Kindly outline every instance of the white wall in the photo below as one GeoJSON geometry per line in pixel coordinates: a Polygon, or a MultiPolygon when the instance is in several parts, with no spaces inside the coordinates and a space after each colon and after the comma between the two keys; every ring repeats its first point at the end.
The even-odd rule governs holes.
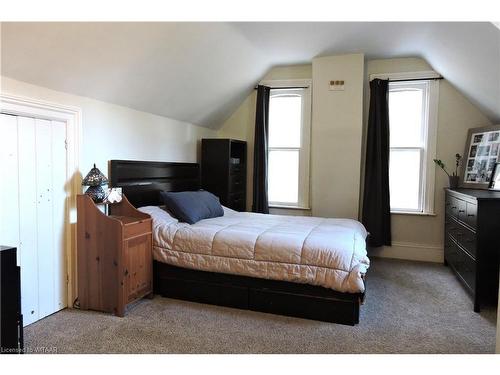
{"type": "Polygon", "coordinates": [[[363,88],[364,58],[363,54],[345,55],[314,58],[312,63],[313,91],[311,150],[311,203],[313,216],[338,217],[357,219],[358,215],[360,179],[363,113],[363,88]],[[345,91],[329,91],[329,80],[345,80],[345,91]]]}
{"type": "Polygon", "coordinates": [[[116,159],[127,159],[161,161],[178,161],[193,162],[197,161],[199,140],[204,137],[214,137],[216,132],[212,130],[175,120],[88,98],[56,91],[15,80],[2,76],[1,85],[2,92],[81,108],[82,112],[82,125],[80,170],[84,177],[94,162],[107,175],[107,160],[116,159]]]}

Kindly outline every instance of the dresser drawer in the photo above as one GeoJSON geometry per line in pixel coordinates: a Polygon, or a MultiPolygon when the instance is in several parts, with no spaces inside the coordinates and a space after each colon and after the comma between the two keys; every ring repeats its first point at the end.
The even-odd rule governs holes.
{"type": "Polygon", "coordinates": [[[471,255],[476,259],[476,243],[477,245],[476,237],[476,233],[475,233],[449,216],[447,214],[445,221],[445,233],[450,236],[471,255]]]}
{"type": "Polygon", "coordinates": [[[451,216],[447,215],[445,221],[445,232],[450,235],[454,238],[456,239],[457,238],[457,234],[463,226],[458,223],[457,220],[452,218],[451,216]]]}
{"type": "Polygon", "coordinates": [[[467,228],[463,225],[448,217],[447,220],[447,224],[445,224],[445,232],[449,235],[473,257],[476,258],[476,233],[467,228]]]}
{"type": "Polygon", "coordinates": [[[229,208],[239,211],[245,211],[245,204],[246,206],[245,198],[245,194],[243,193],[235,193],[229,195],[229,200],[228,204],[229,208]]]}
{"type": "Polygon", "coordinates": [[[477,247],[476,233],[464,227],[457,233],[458,238],[457,239],[458,243],[474,258],[476,258],[476,245],[477,247]]]}
{"type": "Polygon", "coordinates": [[[230,191],[231,193],[240,192],[244,190],[245,188],[245,179],[243,174],[236,174],[230,176],[230,191]]]}
{"type": "Polygon", "coordinates": [[[476,266],[476,262],[455,243],[452,239],[448,239],[445,244],[445,257],[448,263],[456,272],[469,289],[473,292],[475,291],[476,266]]]}
{"type": "Polygon", "coordinates": [[[244,165],[240,164],[230,164],[230,173],[231,175],[238,174],[243,174],[245,170],[244,165]]]}
{"type": "Polygon", "coordinates": [[[477,204],[468,202],[459,198],[447,196],[446,203],[446,214],[467,224],[476,229],[477,204]]]}
{"type": "Polygon", "coordinates": [[[446,214],[447,214],[452,217],[458,219],[459,201],[460,200],[456,198],[451,196],[447,196],[446,203],[446,214]]]}
{"type": "Polygon", "coordinates": [[[151,222],[150,218],[145,220],[137,221],[137,222],[124,225],[123,234],[124,239],[126,239],[134,237],[139,235],[143,235],[147,233],[151,233],[152,229],[151,222]]]}
{"type": "Polygon", "coordinates": [[[466,204],[466,215],[464,219],[465,222],[473,228],[477,228],[477,204],[468,202],[466,204]]]}
{"type": "Polygon", "coordinates": [[[466,216],[466,208],[467,202],[463,200],[456,198],[457,216],[457,218],[463,222],[465,222],[466,216]]]}

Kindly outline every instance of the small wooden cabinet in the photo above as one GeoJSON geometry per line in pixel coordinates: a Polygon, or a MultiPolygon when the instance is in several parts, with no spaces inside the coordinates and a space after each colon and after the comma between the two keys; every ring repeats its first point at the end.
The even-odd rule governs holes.
{"type": "Polygon", "coordinates": [[[212,193],[220,198],[221,204],[237,211],[245,211],[246,207],[246,174],[247,146],[245,141],[229,139],[202,139],[201,176],[202,184],[202,188],[212,193]]]}
{"type": "Polygon", "coordinates": [[[500,192],[469,189],[446,189],[446,204],[444,253],[445,264],[450,266],[463,284],[473,297],[474,311],[479,312],[482,303],[496,303],[498,295],[500,248],[500,192]]]}
{"type": "Polygon", "coordinates": [[[136,300],[152,294],[153,290],[152,279],[152,220],[150,216],[135,209],[124,196],[120,203],[110,205],[112,215],[106,215],[99,209],[88,195],[77,195],[77,212],[78,218],[77,225],[78,297],[80,308],[114,313],[119,316],[124,316],[127,305],[136,300]]]}

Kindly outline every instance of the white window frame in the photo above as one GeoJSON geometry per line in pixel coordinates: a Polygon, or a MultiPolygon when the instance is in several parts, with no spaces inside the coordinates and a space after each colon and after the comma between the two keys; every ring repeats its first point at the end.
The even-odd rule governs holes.
{"type": "MultiPolygon", "coordinates": [[[[268,152],[275,150],[299,150],[299,173],[298,200],[297,204],[292,204],[288,202],[280,202],[270,201],[268,206],[276,208],[285,208],[310,209],[310,143],[311,121],[311,98],[312,80],[269,80],[263,81],[259,84],[271,87],[271,96],[273,96],[273,88],[300,87],[305,87],[301,91],[302,100],[301,142],[300,147],[268,147],[268,152]]],[[[274,95],[296,94],[299,89],[291,89],[289,90],[282,89],[274,91],[274,95]]]]}
{"type": "Polygon", "coordinates": [[[433,161],[436,157],[436,149],[439,95],[439,80],[432,78],[437,78],[441,76],[433,71],[422,71],[420,72],[397,73],[383,74],[374,74],[370,75],[370,80],[377,78],[398,81],[389,84],[389,90],[393,87],[397,87],[401,88],[415,86],[421,86],[425,83],[426,89],[423,108],[425,125],[422,130],[424,133],[422,137],[423,141],[422,147],[390,147],[390,149],[408,150],[421,149],[421,164],[420,168],[421,178],[419,190],[420,200],[420,207],[416,210],[391,208],[391,213],[398,214],[435,215],[434,210],[435,180],[435,165],[433,161]],[[419,81],[409,81],[413,79],[422,79],[419,81]],[[410,80],[405,82],[399,80],[410,80]]]}

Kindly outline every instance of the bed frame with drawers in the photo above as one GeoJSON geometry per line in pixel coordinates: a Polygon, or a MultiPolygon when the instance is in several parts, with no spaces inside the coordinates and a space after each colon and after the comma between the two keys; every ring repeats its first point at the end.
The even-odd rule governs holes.
{"type": "MultiPolygon", "coordinates": [[[[181,268],[154,261],[153,268],[154,293],[166,297],[283,315],[351,325],[359,323],[360,306],[364,299],[364,293],[342,293],[322,287],[296,283],[201,271],[181,268]]],[[[192,191],[200,189],[200,166],[196,163],[182,163],[112,160],[109,163],[110,187],[122,187],[122,192],[135,207],[154,205],[161,205],[159,191],[192,191]]]]}

